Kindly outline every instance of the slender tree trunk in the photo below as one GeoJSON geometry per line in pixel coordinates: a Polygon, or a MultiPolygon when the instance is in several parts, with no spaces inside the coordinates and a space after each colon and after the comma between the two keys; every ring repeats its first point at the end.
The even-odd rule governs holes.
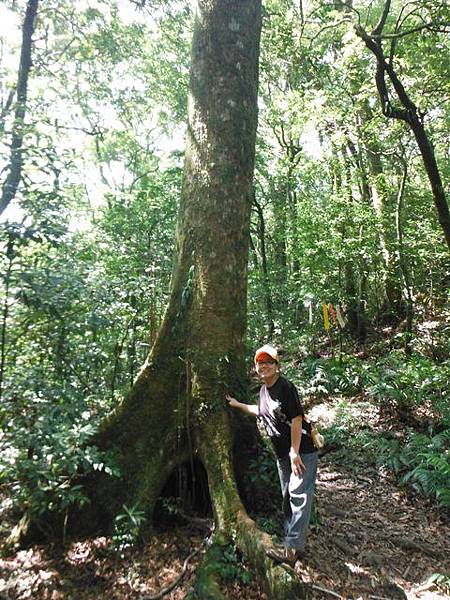
{"type": "Polygon", "coordinates": [[[19,70],[17,86],[17,97],[14,122],[12,132],[11,149],[9,167],[8,173],[2,187],[2,195],[0,199],[0,215],[14,198],[21,180],[22,166],[23,162],[22,149],[25,127],[24,123],[26,111],[28,84],[29,74],[32,64],[31,56],[32,50],[32,37],[34,30],[38,6],[38,0],[28,0],[25,17],[22,30],[22,44],[19,70]]]}
{"type": "Polygon", "coordinates": [[[278,194],[275,198],[273,211],[274,215],[274,235],[275,253],[274,260],[280,272],[280,282],[286,282],[288,260],[287,255],[287,212],[284,197],[279,191],[278,194]]]}
{"type": "MultiPolygon", "coordinates": [[[[406,160],[402,159],[403,171],[401,177],[397,199],[396,216],[396,220],[398,247],[398,262],[402,276],[404,293],[406,302],[406,329],[408,337],[412,334],[413,314],[413,298],[411,288],[410,276],[403,241],[403,206],[404,194],[408,172],[406,160]]],[[[407,339],[406,350],[410,353],[410,348],[407,339]]]]}
{"type": "MultiPolygon", "coordinates": [[[[378,141],[373,136],[362,134],[362,142],[367,158],[369,175],[368,179],[370,200],[378,221],[378,236],[384,267],[382,281],[384,297],[382,311],[384,316],[390,319],[399,320],[403,317],[405,310],[402,298],[400,275],[396,250],[398,242],[396,238],[396,232],[394,216],[395,212],[395,206],[387,188],[381,153],[378,141]]],[[[373,117],[371,108],[366,102],[360,114],[361,128],[362,133],[366,130],[365,125],[370,122],[373,117]]]]}
{"type": "MultiPolygon", "coordinates": [[[[345,297],[345,301],[347,317],[348,329],[352,335],[357,335],[358,329],[358,316],[357,293],[355,282],[355,266],[354,261],[350,262],[348,258],[344,258],[344,262],[340,257],[338,266],[339,274],[338,272],[339,285],[342,290],[343,296],[339,299],[340,301],[345,297]]],[[[350,166],[344,149],[340,149],[333,144],[332,148],[333,158],[332,164],[333,174],[332,185],[334,195],[338,197],[345,194],[347,200],[349,205],[354,202],[350,179],[350,166]]],[[[347,233],[351,228],[353,224],[347,220],[349,217],[343,221],[341,229],[341,253],[345,246],[345,242],[347,233]]]]}
{"type": "Polygon", "coordinates": [[[8,261],[8,265],[5,277],[5,295],[2,314],[2,327],[0,341],[0,400],[2,399],[6,357],[6,343],[7,327],[9,312],[9,292],[11,280],[11,276],[14,257],[14,243],[12,239],[9,239],[6,254],[8,261]]]}
{"type": "MultiPolygon", "coordinates": [[[[358,301],[358,310],[357,308],[358,322],[357,333],[358,339],[361,344],[365,343],[367,335],[367,319],[366,314],[367,292],[367,277],[369,269],[365,263],[365,259],[361,256],[361,263],[359,278],[358,301]]],[[[360,238],[362,241],[363,234],[363,230],[361,226],[360,234],[360,238]]]]}
{"type": "Polygon", "coordinates": [[[264,216],[262,208],[256,199],[255,195],[253,195],[253,203],[257,211],[258,217],[258,233],[261,258],[261,267],[264,291],[264,295],[266,308],[267,334],[267,339],[271,340],[273,336],[275,328],[273,315],[274,315],[269,273],[267,261],[265,223],[264,216]]]}
{"type": "Polygon", "coordinates": [[[300,265],[297,253],[297,232],[298,210],[298,200],[296,188],[295,173],[302,156],[301,148],[289,137],[289,146],[285,149],[288,162],[288,166],[286,178],[286,192],[287,204],[289,212],[290,232],[290,241],[291,253],[293,257],[291,264],[291,274],[295,276],[299,274],[300,265]]]}
{"type": "Polygon", "coordinates": [[[287,164],[286,175],[284,189],[284,239],[285,249],[290,248],[291,252],[292,260],[288,262],[287,258],[289,254],[286,249],[286,266],[288,263],[291,275],[298,273],[300,267],[298,258],[296,255],[296,226],[298,214],[297,195],[295,181],[295,171],[301,159],[302,153],[302,149],[298,141],[294,140],[289,132],[286,133],[285,128],[282,122],[279,128],[273,128],[273,131],[284,154],[287,164]],[[288,215],[288,221],[285,220],[288,215]]]}
{"type": "Polygon", "coordinates": [[[379,152],[372,144],[367,150],[368,161],[370,173],[370,194],[373,206],[378,219],[379,227],[378,233],[385,272],[383,276],[384,298],[384,311],[401,318],[403,314],[403,309],[397,261],[396,260],[395,247],[397,243],[393,217],[395,213],[388,196],[384,179],[384,172],[379,152]]]}
{"type": "Polygon", "coordinates": [[[346,306],[348,326],[350,332],[354,335],[358,335],[358,312],[357,293],[354,279],[355,275],[352,265],[346,260],[344,267],[345,292],[346,296],[346,306]]]}
{"type": "Polygon", "coordinates": [[[450,250],[450,215],[448,203],[434,151],[422,121],[416,113],[411,120],[410,124],[412,129],[421,153],[427,175],[429,179],[438,216],[445,238],[447,245],[450,250]]]}
{"type": "Polygon", "coordinates": [[[424,126],[423,117],[416,106],[407,93],[394,68],[392,58],[388,61],[385,56],[381,38],[379,37],[382,33],[390,10],[391,0],[385,0],[382,15],[378,24],[370,34],[360,26],[356,26],[356,34],[363,40],[367,47],[375,55],[377,63],[376,83],[382,107],[383,114],[387,117],[405,121],[411,127],[420,151],[425,169],[430,182],[438,218],[443,231],[445,240],[450,250],[450,211],[434,150],[424,126]],[[386,75],[391,84],[402,107],[394,107],[391,100],[386,81],[386,75]]]}
{"type": "MultiPolygon", "coordinates": [[[[365,167],[362,157],[362,153],[360,148],[360,144],[358,144],[358,148],[348,136],[347,141],[348,149],[355,162],[357,168],[358,176],[358,185],[362,202],[370,203],[370,191],[369,186],[368,179],[365,167]]],[[[358,121],[358,129],[362,126],[358,121]]]]}
{"type": "MultiPolygon", "coordinates": [[[[366,328],[365,305],[366,282],[365,267],[362,257],[359,257],[358,265],[355,265],[355,260],[347,261],[344,267],[345,285],[347,300],[347,312],[349,328],[350,332],[357,337],[362,344],[366,336],[366,328]]],[[[351,181],[351,166],[349,158],[344,148],[342,148],[342,153],[344,168],[345,180],[344,184],[347,197],[350,204],[354,202],[351,181]]],[[[360,238],[362,232],[360,230],[360,238]]]]}

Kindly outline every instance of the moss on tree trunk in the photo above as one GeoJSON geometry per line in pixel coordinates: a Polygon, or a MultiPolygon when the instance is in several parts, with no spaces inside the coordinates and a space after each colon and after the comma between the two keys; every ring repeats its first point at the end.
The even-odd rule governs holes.
{"type": "MultiPolygon", "coordinates": [[[[139,498],[151,510],[171,469],[191,452],[199,456],[207,468],[211,489],[218,489],[213,495],[213,507],[221,525],[228,521],[223,503],[230,493],[225,482],[234,480],[230,458],[230,428],[224,398],[233,382],[242,378],[246,317],[247,265],[252,182],[257,116],[258,61],[261,18],[261,3],[248,0],[199,1],[193,36],[189,104],[189,118],[184,173],[177,232],[177,258],[172,280],[171,296],[161,328],[151,352],[127,398],[105,422],[96,439],[98,446],[116,448],[124,475],[121,487],[124,498],[139,498]]],[[[112,495],[118,499],[121,490],[116,489],[112,495]]]]}

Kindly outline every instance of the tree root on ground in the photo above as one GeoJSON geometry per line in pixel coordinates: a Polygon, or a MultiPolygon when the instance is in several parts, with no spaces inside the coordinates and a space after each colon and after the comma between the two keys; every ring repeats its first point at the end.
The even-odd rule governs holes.
{"type": "Polygon", "coordinates": [[[273,545],[269,535],[260,530],[254,521],[249,517],[243,508],[238,515],[237,543],[243,553],[247,558],[252,568],[254,568],[258,574],[269,597],[275,600],[284,600],[287,598],[294,598],[299,600],[307,597],[307,592],[305,586],[294,569],[286,565],[276,565],[266,554],[266,549],[273,545]]]}
{"type": "Polygon", "coordinates": [[[222,561],[224,545],[228,545],[223,536],[217,534],[216,538],[206,551],[198,568],[195,582],[193,586],[186,596],[186,600],[226,600],[226,596],[221,592],[221,572],[223,565],[222,561]]]}
{"type": "Polygon", "coordinates": [[[276,600],[285,600],[289,598],[300,600],[307,597],[307,589],[293,568],[286,565],[275,564],[266,554],[266,549],[273,545],[269,535],[260,530],[242,507],[238,512],[236,521],[237,527],[231,537],[228,533],[217,532],[212,543],[206,551],[198,568],[196,580],[190,593],[186,596],[186,600],[224,600],[225,597],[221,590],[221,580],[223,573],[223,556],[224,548],[234,542],[247,560],[251,568],[258,577],[269,598],[276,600]]]}
{"type": "Polygon", "coordinates": [[[19,546],[28,533],[30,526],[30,520],[29,515],[25,513],[18,522],[13,528],[4,545],[9,548],[13,548],[19,546]]]}
{"type": "Polygon", "coordinates": [[[272,545],[270,537],[265,533],[258,529],[254,521],[242,510],[237,521],[238,526],[233,539],[225,533],[217,532],[214,536],[214,541],[208,535],[199,547],[186,558],[181,573],[173,583],[156,594],[143,597],[139,600],[158,600],[173,590],[182,580],[187,570],[187,565],[190,560],[207,546],[206,550],[198,567],[194,584],[186,596],[186,600],[227,600],[222,590],[222,582],[224,565],[223,560],[224,549],[230,544],[234,542],[246,558],[251,567],[257,575],[269,597],[274,600],[284,600],[288,598],[294,598],[300,600],[307,597],[306,589],[295,570],[286,565],[276,565],[266,554],[266,549],[272,545]]]}

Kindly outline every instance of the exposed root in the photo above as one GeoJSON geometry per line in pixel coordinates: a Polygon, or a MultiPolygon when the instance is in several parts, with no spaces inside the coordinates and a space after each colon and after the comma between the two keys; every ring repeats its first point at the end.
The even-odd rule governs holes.
{"type": "Polygon", "coordinates": [[[247,514],[243,508],[238,515],[237,543],[249,561],[252,567],[257,571],[269,597],[274,600],[283,600],[290,598],[302,599],[307,597],[307,589],[294,570],[286,565],[276,565],[266,554],[266,549],[272,545],[270,537],[259,529],[256,524],[247,514]]]}
{"type": "Polygon", "coordinates": [[[312,589],[313,589],[320,592],[331,595],[334,597],[339,598],[341,598],[341,594],[335,592],[326,588],[320,586],[314,585],[312,585],[312,589]]]}
{"type": "MultiPolygon", "coordinates": [[[[266,549],[272,545],[270,537],[258,528],[242,507],[238,514],[235,541],[237,545],[246,558],[252,569],[255,570],[269,598],[273,600],[286,600],[286,598],[293,598],[300,600],[307,597],[307,589],[299,578],[295,570],[285,565],[277,565],[266,556],[266,549]]],[[[229,535],[217,533],[213,542],[207,550],[197,571],[196,583],[186,597],[186,600],[224,600],[225,596],[221,590],[221,582],[223,566],[223,555],[224,549],[231,541],[229,535]]],[[[152,596],[151,600],[155,600],[161,596],[152,596]]]]}
{"type": "Polygon", "coordinates": [[[30,522],[30,516],[26,513],[22,515],[22,516],[18,523],[13,527],[10,534],[4,543],[4,548],[15,548],[21,546],[29,533],[31,520],[30,522]]]}
{"type": "Polygon", "coordinates": [[[198,569],[197,574],[196,581],[193,587],[186,597],[186,600],[226,600],[226,596],[222,593],[220,584],[221,578],[222,560],[224,545],[228,545],[223,536],[217,535],[215,540],[209,547],[206,552],[198,569]]]}

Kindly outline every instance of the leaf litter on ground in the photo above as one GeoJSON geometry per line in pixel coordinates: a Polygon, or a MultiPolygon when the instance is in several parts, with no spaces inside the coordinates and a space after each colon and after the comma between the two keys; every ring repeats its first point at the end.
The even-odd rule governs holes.
{"type": "MultiPolygon", "coordinates": [[[[305,584],[309,599],[339,598],[343,600],[442,600],[450,597],[444,586],[450,574],[450,523],[448,514],[417,494],[399,486],[393,475],[384,468],[378,468],[350,449],[346,448],[324,454],[321,458],[317,483],[318,522],[310,531],[305,558],[296,564],[296,571],[305,584]]],[[[0,559],[0,600],[137,600],[156,594],[176,580],[182,572],[185,559],[202,544],[204,538],[198,531],[187,528],[176,528],[155,535],[147,544],[117,553],[111,552],[111,538],[95,537],[71,542],[65,547],[35,545],[0,559]]],[[[223,582],[223,591],[227,598],[247,600],[267,600],[256,578],[223,582]]],[[[182,600],[194,583],[196,570],[202,554],[198,552],[187,565],[186,573],[179,583],[165,598],[172,600],[182,600]]]]}

